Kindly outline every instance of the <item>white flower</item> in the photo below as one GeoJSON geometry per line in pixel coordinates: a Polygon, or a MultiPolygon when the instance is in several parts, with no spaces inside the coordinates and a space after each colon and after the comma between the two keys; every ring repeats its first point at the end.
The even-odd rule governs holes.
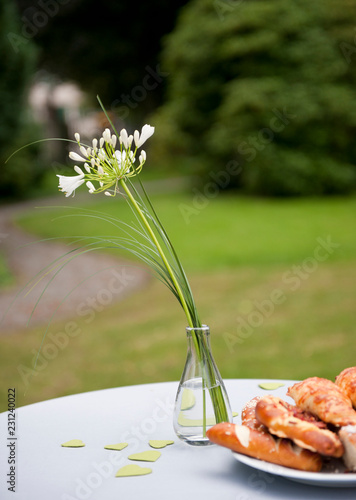
{"type": "Polygon", "coordinates": [[[85,182],[84,175],[84,173],[82,173],[77,176],[70,176],[72,177],[67,176],[57,175],[59,179],[59,188],[61,191],[66,193],[66,197],[70,196],[73,192],[73,196],[76,189],[85,182]]]}
{"type": "Polygon", "coordinates": [[[70,152],[69,157],[74,160],[83,164],[81,168],[77,165],[74,166],[74,171],[79,175],[72,177],[62,176],[58,175],[59,179],[59,188],[68,196],[74,193],[81,184],[86,183],[90,193],[104,192],[108,196],[115,196],[117,192],[117,183],[123,179],[133,177],[139,174],[146,159],[146,152],[142,150],[139,157],[140,164],[134,168],[136,151],[154,132],[154,127],[146,124],[141,128],[141,134],[137,129],[133,135],[128,135],[126,129],[122,129],[119,135],[112,134],[109,128],[104,129],[101,139],[92,139],[92,147],[85,146],[80,143],[80,136],[78,132],[74,134],[79,147],[79,154],[76,152],[70,152]],[[116,186],[113,192],[107,190],[112,186],[116,186]],[[133,152],[131,148],[134,141],[136,148],[133,152]],[[116,150],[116,146],[119,141],[120,147],[116,150]]]}
{"type": "Polygon", "coordinates": [[[80,155],[74,152],[70,152],[69,155],[70,158],[76,161],[85,162],[86,162],[86,159],[81,157],[80,155]]]}
{"type": "Polygon", "coordinates": [[[141,147],[147,139],[153,135],[155,129],[151,126],[147,124],[143,126],[141,132],[141,136],[137,130],[134,133],[134,138],[135,144],[137,148],[141,147]]]}

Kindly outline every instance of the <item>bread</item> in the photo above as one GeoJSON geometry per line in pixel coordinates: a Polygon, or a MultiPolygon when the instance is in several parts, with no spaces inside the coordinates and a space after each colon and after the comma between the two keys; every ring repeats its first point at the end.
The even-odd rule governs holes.
{"type": "Polygon", "coordinates": [[[341,428],[339,432],[339,436],[345,448],[345,452],[343,456],[343,460],[347,468],[351,471],[356,471],[356,426],[349,425],[341,428]]]}
{"type": "Polygon", "coordinates": [[[327,379],[316,377],[308,378],[289,387],[287,395],[294,399],[296,406],[290,404],[277,397],[270,395],[255,397],[244,406],[241,417],[242,425],[229,423],[217,423],[206,432],[210,441],[242,454],[271,463],[305,471],[319,472],[324,464],[330,463],[329,457],[341,458],[349,471],[356,472],[356,411],[352,408],[356,406],[356,366],[344,370],[337,376],[334,383],[327,379]]]}
{"type": "Polygon", "coordinates": [[[356,367],[351,367],[343,370],[335,379],[335,383],[340,389],[350,400],[354,408],[356,408],[356,367]]]}
{"type": "Polygon", "coordinates": [[[266,431],[260,431],[246,425],[242,425],[230,423],[219,423],[212,427],[207,431],[207,435],[210,441],[217,444],[228,448],[234,451],[245,455],[272,463],[305,471],[310,471],[317,472],[321,470],[322,464],[321,456],[308,450],[303,449],[286,439],[276,439],[266,431]]]}
{"type": "Polygon", "coordinates": [[[274,437],[268,432],[267,428],[256,419],[255,412],[256,405],[261,398],[257,397],[247,403],[242,411],[242,425],[227,423],[216,424],[207,431],[207,435],[210,441],[245,455],[272,463],[301,470],[319,472],[322,466],[322,460],[319,454],[301,448],[287,439],[279,439],[274,437]]]}
{"type": "Polygon", "coordinates": [[[308,411],[320,418],[324,422],[332,424],[339,427],[350,425],[356,425],[356,412],[353,408],[350,400],[335,383],[327,379],[316,377],[311,377],[299,382],[288,388],[287,395],[293,398],[297,406],[303,410],[308,411]]]}
{"type": "Polygon", "coordinates": [[[327,429],[327,426],[323,423],[318,421],[310,414],[302,411],[279,398],[270,395],[262,398],[256,404],[255,414],[258,421],[266,426],[271,433],[281,438],[288,438],[301,447],[321,454],[326,456],[341,457],[344,452],[344,448],[337,434],[327,429]]]}
{"type": "Polygon", "coordinates": [[[246,403],[242,410],[241,416],[242,424],[262,432],[268,432],[267,428],[257,420],[256,416],[256,412],[255,410],[258,403],[263,397],[256,397],[246,403]]]}

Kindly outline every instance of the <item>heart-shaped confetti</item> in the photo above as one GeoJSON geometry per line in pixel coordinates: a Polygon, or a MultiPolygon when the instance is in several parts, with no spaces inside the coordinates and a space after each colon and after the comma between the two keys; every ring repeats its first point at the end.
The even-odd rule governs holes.
{"type": "Polygon", "coordinates": [[[192,408],[195,404],[196,401],[194,393],[191,389],[186,389],[186,387],[183,391],[182,395],[181,406],[181,410],[186,410],[192,408]]]}
{"type": "Polygon", "coordinates": [[[110,450],[120,451],[128,446],[128,443],[124,442],[121,443],[109,445],[104,446],[105,449],[110,450]]]}
{"type": "Polygon", "coordinates": [[[119,469],[116,474],[115,477],[121,477],[138,476],[150,474],[152,471],[152,469],[143,467],[133,464],[129,464],[119,469]]]}
{"type": "Polygon", "coordinates": [[[264,382],[266,383],[261,383],[260,382],[259,387],[265,390],[274,390],[280,388],[278,387],[282,387],[286,384],[275,382],[264,382]]]}
{"type": "MultiPolygon", "coordinates": [[[[178,418],[178,424],[183,427],[199,427],[203,426],[203,419],[191,419],[186,417],[183,412],[180,412],[178,418]]],[[[208,426],[212,426],[216,424],[216,420],[215,417],[208,417],[206,420],[206,425],[208,426]]]]}
{"type": "Polygon", "coordinates": [[[68,441],[60,445],[63,447],[68,447],[75,448],[84,447],[85,445],[85,443],[81,440],[77,439],[73,439],[73,440],[68,441]]]}
{"type": "Polygon", "coordinates": [[[152,448],[159,449],[163,448],[169,445],[174,444],[174,441],[170,440],[151,440],[150,439],[149,444],[152,448]]]}
{"type": "Polygon", "coordinates": [[[158,451],[150,450],[139,453],[133,454],[127,457],[129,458],[127,459],[141,461],[155,462],[161,455],[162,454],[158,451]]]}

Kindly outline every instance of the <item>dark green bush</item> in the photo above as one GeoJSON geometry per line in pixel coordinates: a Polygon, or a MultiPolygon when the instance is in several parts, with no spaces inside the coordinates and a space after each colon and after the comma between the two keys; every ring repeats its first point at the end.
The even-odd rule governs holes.
{"type": "Polygon", "coordinates": [[[166,101],[154,118],[157,131],[155,153],[157,157],[189,158],[190,173],[200,176],[201,182],[206,182],[213,172],[223,171],[230,160],[238,162],[242,168],[241,174],[231,177],[228,187],[235,187],[254,194],[285,196],[348,193],[356,188],[356,144],[354,139],[356,130],[356,49],[352,19],[356,4],[356,0],[342,0],[336,3],[329,0],[296,0],[292,3],[281,0],[217,1],[194,0],[183,9],[175,31],[166,38],[163,61],[170,74],[166,101]]]}

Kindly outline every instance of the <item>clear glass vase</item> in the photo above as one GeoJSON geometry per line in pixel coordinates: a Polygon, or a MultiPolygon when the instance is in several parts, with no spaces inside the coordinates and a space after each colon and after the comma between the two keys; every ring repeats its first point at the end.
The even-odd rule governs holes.
{"type": "Polygon", "coordinates": [[[174,429],[178,437],[189,444],[201,446],[211,444],[206,435],[207,429],[220,422],[233,420],[229,401],[224,384],[212,355],[209,336],[210,331],[208,326],[204,325],[200,328],[186,328],[188,347],[186,362],[177,392],[173,420],[174,429]]]}

